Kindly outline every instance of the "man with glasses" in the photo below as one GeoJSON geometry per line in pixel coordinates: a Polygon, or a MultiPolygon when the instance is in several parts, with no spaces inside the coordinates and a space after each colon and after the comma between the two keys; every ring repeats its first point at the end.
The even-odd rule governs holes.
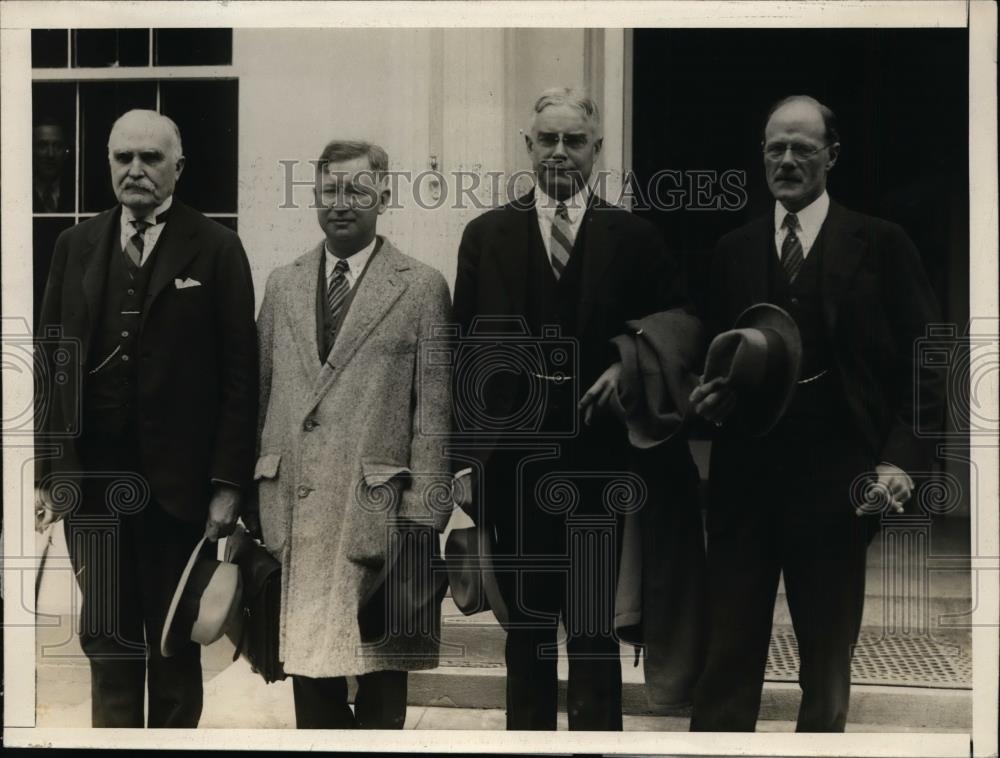
{"type": "MultiPolygon", "coordinates": [[[[381,147],[362,141],[330,141],[316,163],[316,213],[325,238],[300,258],[270,274],[258,320],[261,390],[258,458],[254,478],[258,482],[259,522],[266,547],[283,563],[280,660],[292,679],[297,728],[402,729],[407,711],[407,671],[437,666],[440,595],[421,583],[407,598],[418,604],[421,585],[428,596],[419,616],[400,617],[407,606],[404,571],[395,571],[396,560],[425,579],[445,515],[432,509],[435,493],[452,482],[443,452],[450,426],[450,372],[445,364],[418,362],[418,348],[452,317],[448,287],[440,272],[405,255],[376,231],[378,218],[389,207],[388,157],[381,147]],[[347,677],[358,678],[353,713],[349,705],[347,677]],[[412,536],[427,552],[405,552],[412,536]]],[[[245,518],[256,532],[258,513],[245,518]]]]}
{"type": "Polygon", "coordinates": [[[763,146],[764,170],[775,203],[773,212],[721,238],[713,255],[704,316],[711,336],[732,328],[739,314],[755,303],[774,302],[794,317],[802,338],[801,374],[784,418],[760,437],[751,430],[754,404],[717,379],[699,386],[691,396],[695,412],[718,427],[712,450],[708,533],[710,630],[708,661],[696,691],[691,729],[715,731],[752,731],[757,721],[778,581],[782,574],[799,650],[802,697],[797,726],[798,731],[844,731],[848,713],[852,649],[858,638],[864,605],[866,550],[883,513],[901,513],[913,494],[913,474],[928,470],[932,448],[912,428],[918,399],[922,418],[940,409],[940,375],[914,362],[914,343],[937,317],[937,306],[917,250],[900,226],[851,211],[829,199],[826,181],[841,152],[834,112],[811,97],[795,96],[778,101],[767,116],[763,146]]]}
{"type": "MultiPolygon", "coordinates": [[[[620,379],[610,339],[627,331],[626,321],[675,306],[684,299],[677,270],[654,227],[599,197],[591,188],[592,173],[602,147],[598,108],[584,92],[561,88],[544,91],[534,104],[526,145],[537,181],[533,191],[468,223],[459,248],[454,310],[464,338],[477,334],[497,341],[497,348],[455,368],[455,414],[465,419],[457,431],[476,441],[467,451],[477,465],[457,475],[460,483],[471,477],[475,485],[457,490],[482,494],[483,502],[461,501],[496,537],[495,557],[517,567],[500,573],[498,580],[510,617],[506,622],[507,728],[513,730],[555,730],[558,723],[557,631],[561,620],[565,629],[568,660],[567,711],[570,730],[622,730],[622,689],[619,644],[613,633],[615,554],[571,557],[569,530],[584,521],[617,537],[617,521],[601,490],[610,478],[630,470],[629,447],[624,427],[604,410],[620,379]],[[540,362],[523,364],[516,355],[545,356],[540,362]],[[577,493],[570,504],[559,497],[568,492],[577,493]],[[526,418],[538,423],[517,425],[526,418]]],[[[697,479],[685,445],[678,458],[667,452],[658,459],[697,479]]]]}

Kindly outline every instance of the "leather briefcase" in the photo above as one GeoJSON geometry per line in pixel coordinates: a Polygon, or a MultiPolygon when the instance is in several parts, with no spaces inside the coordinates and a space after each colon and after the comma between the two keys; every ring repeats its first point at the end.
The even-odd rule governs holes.
{"type": "Polygon", "coordinates": [[[265,547],[252,538],[244,527],[237,525],[236,531],[227,539],[226,560],[239,566],[243,587],[243,612],[239,623],[232,625],[226,632],[236,647],[233,660],[243,655],[256,673],[260,674],[267,683],[286,679],[286,675],[279,657],[281,573],[281,565],[265,547]]]}

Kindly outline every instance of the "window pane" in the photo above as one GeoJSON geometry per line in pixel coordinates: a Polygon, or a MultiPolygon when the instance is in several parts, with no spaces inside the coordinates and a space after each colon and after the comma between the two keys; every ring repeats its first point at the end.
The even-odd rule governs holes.
{"type": "Polygon", "coordinates": [[[86,30],[74,30],[74,66],[81,67],[149,66],[149,29],[88,29],[86,30]]]}
{"type": "Polygon", "coordinates": [[[33,283],[34,305],[34,321],[37,328],[42,298],[50,267],[52,255],[57,237],[64,230],[72,226],[76,222],[71,218],[35,218],[33,222],[33,283]]]}
{"type": "Polygon", "coordinates": [[[107,150],[107,145],[111,127],[116,119],[125,112],[134,108],[156,109],[156,83],[151,81],[134,82],[80,82],[80,95],[81,207],[84,212],[100,212],[115,205],[117,201],[111,187],[107,150]]]}
{"type": "Polygon", "coordinates": [[[155,65],[172,66],[199,65],[230,65],[232,61],[232,29],[155,29],[154,34],[154,45],[155,65]]]}
{"type": "Polygon", "coordinates": [[[176,190],[178,198],[204,213],[235,213],[237,209],[237,80],[171,80],[161,82],[160,98],[161,112],[173,119],[181,130],[185,159],[184,171],[176,190]]]}
{"type": "Polygon", "coordinates": [[[69,30],[61,29],[33,29],[31,33],[31,55],[33,68],[61,68],[68,67],[68,38],[69,30]]]}
{"type": "Polygon", "coordinates": [[[34,83],[32,87],[33,187],[33,211],[37,213],[62,213],[75,211],[75,188],[76,166],[74,147],[75,143],[75,113],[76,83],[34,83]]]}

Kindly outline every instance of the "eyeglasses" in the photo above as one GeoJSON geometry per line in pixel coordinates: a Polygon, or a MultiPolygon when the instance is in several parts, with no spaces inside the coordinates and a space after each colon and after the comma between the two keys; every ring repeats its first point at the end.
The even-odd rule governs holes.
{"type": "Polygon", "coordinates": [[[565,134],[546,132],[539,132],[536,137],[536,140],[541,146],[549,148],[557,146],[561,137],[564,148],[575,150],[584,148],[588,143],[588,137],[584,134],[565,134]]]}
{"type": "Polygon", "coordinates": [[[367,209],[374,208],[378,202],[378,193],[357,188],[349,188],[339,191],[332,188],[323,188],[319,193],[319,198],[322,205],[329,207],[342,204],[355,208],[367,209]]]}
{"type": "Polygon", "coordinates": [[[798,161],[804,161],[813,158],[821,151],[829,148],[839,143],[833,143],[822,146],[818,148],[808,145],[800,143],[769,143],[767,144],[762,144],[762,149],[765,156],[768,160],[778,161],[783,159],[787,151],[791,151],[793,160],[798,161]]]}

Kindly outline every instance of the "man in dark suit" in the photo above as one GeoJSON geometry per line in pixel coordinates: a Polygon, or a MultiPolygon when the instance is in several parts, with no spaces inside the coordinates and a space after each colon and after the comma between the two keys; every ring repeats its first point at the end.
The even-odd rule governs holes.
{"type": "Polygon", "coordinates": [[[63,126],[53,118],[43,117],[33,126],[33,211],[39,213],[73,212],[75,206],[74,189],[74,172],[72,164],[69,160],[71,154],[70,141],[63,126]]]}
{"type": "MultiPolygon", "coordinates": [[[[599,197],[588,185],[602,144],[598,109],[587,95],[563,88],[544,92],[534,105],[532,125],[525,138],[536,176],[535,190],[468,223],[460,245],[454,299],[456,319],[467,342],[456,363],[454,400],[460,441],[455,452],[472,460],[472,486],[460,471],[458,492],[483,493],[476,509],[496,535],[495,558],[517,564],[498,576],[511,615],[506,642],[508,730],[557,728],[557,630],[560,619],[565,627],[569,669],[567,704],[570,729],[615,730],[622,729],[619,645],[612,630],[616,562],[597,555],[570,560],[570,529],[584,522],[617,536],[619,524],[602,491],[608,480],[631,466],[626,429],[608,414],[599,412],[617,386],[620,370],[610,339],[626,331],[626,321],[675,306],[683,299],[678,273],[654,227],[599,197]],[[517,346],[537,345],[536,362],[519,363],[517,346]],[[477,353],[473,331],[501,347],[477,353]],[[560,508],[559,493],[571,492],[572,508],[560,508]],[[582,406],[579,390],[594,386],[582,406]]],[[[678,457],[662,456],[689,477],[695,469],[685,446],[678,457]]],[[[471,496],[459,496],[459,504],[470,505],[471,496]]]]}
{"type": "Polygon", "coordinates": [[[169,659],[161,658],[159,640],[170,600],[189,556],[204,533],[213,541],[232,532],[253,467],[257,396],[257,366],[253,287],[247,258],[237,235],[174,199],[173,192],[184,165],[179,131],[171,120],[150,110],[126,112],[112,127],[108,145],[112,184],[120,205],[64,232],[57,241],[39,320],[44,367],[37,422],[36,517],[40,529],[65,516],[67,542],[82,594],[80,641],[91,665],[93,726],[142,727],[145,678],[148,673],[149,727],[196,727],[202,708],[200,647],[190,642],[169,659]]]}
{"type": "Polygon", "coordinates": [[[691,729],[718,731],[753,731],[758,714],[778,581],[782,573],[799,648],[802,697],[797,726],[798,731],[844,731],[848,712],[852,649],[859,635],[864,601],[866,549],[878,526],[878,515],[859,507],[860,477],[867,477],[890,511],[901,511],[914,490],[911,475],[929,468],[931,449],[913,430],[915,382],[920,381],[923,414],[939,409],[940,376],[914,363],[914,342],[937,317],[937,305],[913,243],[897,225],[846,209],[828,198],[825,182],[839,155],[840,144],[833,112],[812,98],[797,95],[776,103],[766,122],[763,151],[766,180],[776,201],[773,212],[721,238],[713,255],[704,316],[710,335],[730,329],[742,311],[755,303],[772,302],[790,313],[799,327],[803,348],[801,375],[785,416],[761,437],[752,432],[754,403],[716,380],[699,386],[690,397],[697,413],[719,427],[711,455],[708,535],[710,634],[707,664],[696,691],[691,729]]]}

